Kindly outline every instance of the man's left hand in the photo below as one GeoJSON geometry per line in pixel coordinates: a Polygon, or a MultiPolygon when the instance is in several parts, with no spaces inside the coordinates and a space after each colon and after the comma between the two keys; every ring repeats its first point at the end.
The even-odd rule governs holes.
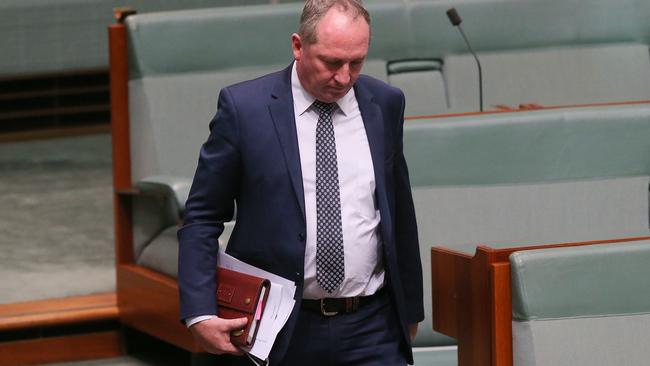
{"type": "Polygon", "coordinates": [[[414,323],[408,325],[411,342],[412,341],[416,338],[419,323],[414,323]]]}

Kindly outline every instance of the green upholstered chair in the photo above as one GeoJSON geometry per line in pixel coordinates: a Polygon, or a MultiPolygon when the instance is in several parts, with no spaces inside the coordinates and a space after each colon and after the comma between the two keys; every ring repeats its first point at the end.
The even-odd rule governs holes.
{"type": "MultiPolygon", "coordinates": [[[[301,3],[266,6],[250,6],[154,13],[132,16],[127,20],[130,64],[129,101],[131,128],[131,169],[133,184],[156,176],[171,177],[186,181],[193,175],[199,147],[207,134],[207,124],[214,112],[217,94],[220,87],[285,67],[290,58],[289,35],[296,30],[301,3]],[[260,37],[257,29],[265,29],[264,37],[260,37]],[[232,41],[232,34],[237,34],[237,42],[232,41]]],[[[511,0],[494,4],[484,1],[459,4],[468,31],[473,31],[488,70],[495,76],[486,76],[486,104],[515,104],[519,102],[535,102],[553,104],[580,103],[649,98],[650,81],[647,42],[650,26],[633,16],[650,8],[647,1],[623,0],[624,4],[595,4],[586,0],[568,3],[538,0],[524,4],[511,0]],[[631,19],[612,32],[607,25],[622,18],[631,19]],[[580,13],[578,19],[566,15],[580,13]],[[584,71],[578,66],[589,65],[584,71]]],[[[426,114],[477,109],[476,84],[462,43],[455,29],[449,26],[444,14],[447,5],[437,1],[367,1],[373,20],[373,40],[364,72],[403,88],[407,96],[408,113],[426,114]]],[[[160,232],[159,226],[142,231],[145,235],[136,239],[136,253],[153,239],[148,231],[160,232]]]]}
{"type": "Polygon", "coordinates": [[[554,365],[591,366],[612,365],[629,366],[646,365],[650,357],[650,349],[647,345],[650,331],[650,240],[634,242],[559,248],[516,252],[510,256],[512,284],[514,366],[554,365]]]}
{"type": "Polygon", "coordinates": [[[404,143],[418,215],[420,235],[428,246],[448,246],[473,255],[476,243],[507,247],[513,244],[537,244],[641,236],[648,233],[648,177],[650,173],[650,122],[648,118],[650,108],[646,105],[632,105],[591,108],[576,108],[408,121],[405,126],[404,143]]]}
{"type": "MultiPolygon", "coordinates": [[[[477,244],[487,244],[495,248],[551,243],[648,236],[648,189],[650,170],[650,108],[646,106],[625,106],[619,107],[582,108],[406,121],[404,135],[404,147],[410,173],[417,216],[425,283],[424,289],[427,309],[431,309],[430,264],[430,247],[441,246],[473,255],[477,244]]],[[[442,346],[449,341],[431,330],[431,318],[429,312],[415,345],[434,344],[442,346]]],[[[420,354],[420,365],[436,365],[435,360],[449,356],[450,350],[440,347],[438,353],[433,349],[420,354]]]]}

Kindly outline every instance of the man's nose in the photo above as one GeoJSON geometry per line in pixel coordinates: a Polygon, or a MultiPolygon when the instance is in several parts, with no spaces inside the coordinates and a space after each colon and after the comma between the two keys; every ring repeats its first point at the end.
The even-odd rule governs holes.
{"type": "Polygon", "coordinates": [[[350,82],[351,78],[350,72],[350,68],[348,64],[343,64],[337,71],[335,75],[335,79],[337,83],[344,85],[346,85],[350,82]]]}

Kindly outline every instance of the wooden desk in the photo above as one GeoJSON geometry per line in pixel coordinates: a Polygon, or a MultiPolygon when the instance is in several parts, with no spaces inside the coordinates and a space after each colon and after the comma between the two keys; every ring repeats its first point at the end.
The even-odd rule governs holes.
{"type": "Polygon", "coordinates": [[[641,237],[614,240],[503,248],[497,249],[485,246],[478,246],[474,256],[440,247],[432,247],[431,257],[433,329],[437,331],[457,339],[459,366],[511,366],[513,362],[512,335],[512,309],[509,255],[516,251],[557,247],[630,242],[650,239],[649,237],[641,237]]]}

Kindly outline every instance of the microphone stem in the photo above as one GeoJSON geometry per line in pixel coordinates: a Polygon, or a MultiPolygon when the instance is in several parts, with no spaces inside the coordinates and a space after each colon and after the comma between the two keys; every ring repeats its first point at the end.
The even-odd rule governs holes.
{"type": "Polygon", "coordinates": [[[483,90],[482,73],[482,69],[481,64],[476,54],[472,48],[470,43],[467,38],[462,28],[459,23],[458,28],[470,52],[473,56],[475,59],[478,67],[479,87],[479,95],[480,107],[480,111],[483,112],[483,90]]]}

